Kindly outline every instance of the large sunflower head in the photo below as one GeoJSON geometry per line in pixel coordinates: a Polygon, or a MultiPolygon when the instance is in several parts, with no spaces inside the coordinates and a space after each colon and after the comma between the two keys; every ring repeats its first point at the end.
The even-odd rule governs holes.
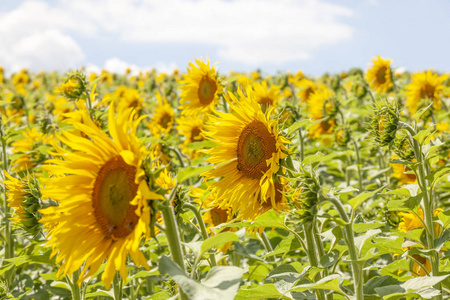
{"type": "Polygon", "coordinates": [[[126,259],[128,253],[136,265],[148,268],[147,260],[139,249],[140,242],[145,236],[149,237],[150,208],[147,199],[163,199],[158,194],[151,192],[146,182],[142,162],[148,152],[136,136],[136,129],[143,117],[135,118],[136,112],[131,108],[119,112],[116,117],[113,102],[108,115],[109,136],[95,125],[85,107],[81,106],[82,123],[74,119],[70,121],[77,130],[82,131],[85,137],[81,137],[64,130],[58,136],[59,141],[67,146],[63,148],[55,143],[55,159],[50,159],[43,168],[48,171],[49,178],[45,180],[45,187],[42,192],[44,197],[56,201],[58,205],[41,210],[42,216],[41,222],[47,230],[48,245],[53,247],[52,256],[58,253],[57,262],[62,262],[59,274],[71,274],[82,267],[79,283],[96,272],[106,258],[107,264],[102,276],[105,287],[109,289],[117,269],[125,281],[127,277],[126,259]]]}
{"type": "Polygon", "coordinates": [[[410,113],[413,114],[416,112],[421,101],[423,100],[428,103],[426,105],[433,103],[433,106],[435,110],[439,109],[441,105],[441,99],[443,95],[445,86],[444,87],[443,82],[447,79],[447,75],[440,76],[430,70],[426,72],[417,73],[412,76],[412,82],[406,88],[407,90],[405,94],[407,98],[406,101],[409,108],[410,113]]]}
{"type": "Polygon", "coordinates": [[[209,59],[205,64],[201,59],[199,60],[195,59],[196,65],[191,62],[187,68],[188,74],[183,74],[183,80],[180,81],[181,85],[181,98],[180,102],[183,115],[191,116],[198,115],[203,112],[208,112],[215,107],[223,91],[223,87],[219,80],[219,78],[215,67],[209,67],[209,59]]]}
{"type": "Polygon", "coordinates": [[[204,136],[209,140],[213,141],[217,146],[204,152],[211,155],[207,161],[216,165],[215,169],[204,173],[205,179],[223,177],[211,185],[211,189],[217,189],[218,197],[221,207],[230,206],[233,212],[245,212],[245,219],[253,219],[261,213],[261,207],[267,205],[276,208],[277,195],[282,192],[277,183],[276,174],[280,168],[280,160],[286,157],[288,151],[285,144],[290,142],[278,134],[278,121],[269,119],[272,108],[264,114],[260,106],[255,100],[252,89],[248,87],[246,96],[240,89],[238,93],[239,99],[230,92],[227,98],[230,109],[230,113],[217,112],[210,116],[205,126],[204,136]]]}
{"type": "Polygon", "coordinates": [[[372,60],[373,64],[371,68],[367,70],[366,75],[366,79],[372,89],[376,90],[379,93],[385,93],[389,91],[393,87],[392,74],[390,66],[392,60],[386,60],[379,56],[372,60]]]}

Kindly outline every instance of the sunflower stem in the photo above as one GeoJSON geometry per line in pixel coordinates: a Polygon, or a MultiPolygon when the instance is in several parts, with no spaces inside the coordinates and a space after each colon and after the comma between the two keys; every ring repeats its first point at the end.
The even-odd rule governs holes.
{"type": "Polygon", "coordinates": [[[225,114],[226,113],[228,113],[228,105],[226,101],[225,97],[221,96],[223,104],[225,114]]]}
{"type": "Polygon", "coordinates": [[[116,272],[116,274],[114,277],[113,281],[114,299],[117,300],[122,300],[123,292],[123,285],[122,280],[120,280],[119,276],[116,272]]]}
{"type": "Polygon", "coordinates": [[[301,163],[304,159],[304,141],[301,128],[298,130],[299,134],[299,145],[300,149],[299,150],[300,161],[301,163]]]}
{"type": "MultiPolygon", "coordinates": [[[[274,252],[273,251],[273,249],[269,239],[267,235],[263,230],[260,234],[261,239],[265,248],[267,252],[268,253],[274,252]]],[[[273,255],[272,255],[268,257],[271,262],[275,262],[276,260],[275,256],[273,255]]]]}
{"type": "MultiPolygon", "coordinates": [[[[161,210],[163,217],[164,224],[166,229],[166,237],[168,242],[169,248],[173,261],[179,265],[181,269],[185,272],[186,271],[185,267],[184,258],[181,246],[179,233],[177,224],[173,208],[171,204],[170,205],[172,199],[166,201],[166,203],[161,206],[161,210]]],[[[188,300],[187,296],[180,288],[180,296],[181,300],[188,300]]],[[[174,193],[173,198],[176,194],[174,193]]]]}
{"type": "MultiPolygon", "coordinates": [[[[304,230],[306,241],[307,248],[306,250],[310,264],[313,267],[318,267],[319,265],[319,261],[317,257],[316,247],[313,235],[313,231],[314,226],[313,222],[309,222],[304,224],[304,230]]],[[[324,290],[315,290],[317,299],[322,300],[326,299],[325,296],[324,290]]],[[[320,281],[322,277],[320,273],[317,273],[317,274],[314,280],[315,282],[320,281]]]]}
{"type": "MultiPolygon", "coordinates": [[[[433,189],[428,187],[428,182],[427,178],[429,169],[428,163],[424,157],[421,146],[417,140],[413,138],[417,133],[408,123],[400,122],[401,126],[408,131],[410,137],[410,141],[413,146],[416,159],[418,163],[418,180],[422,191],[423,199],[423,208],[425,225],[427,229],[426,234],[428,249],[434,249],[434,245],[435,233],[433,223],[433,208],[432,197],[433,189]]],[[[435,251],[430,251],[430,258],[433,276],[439,276],[439,254],[435,251]]],[[[435,285],[435,288],[441,291],[439,296],[434,297],[434,299],[442,299],[442,288],[441,284],[435,285]]]]}
{"type": "Polygon", "coordinates": [[[77,282],[79,278],[80,274],[80,270],[76,270],[72,275],[72,280],[70,285],[71,287],[72,296],[74,300],[81,300],[83,299],[81,291],[79,286],[77,282]]]}
{"type": "Polygon", "coordinates": [[[359,189],[361,193],[363,191],[362,176],[361,165],[361,161],[358,144],[356,142],[353,138],[352,141],[353,142],[356,155],[356,159],[358,175],[358,179],[359,189]]]}
{"type": "Polygon", "coordinates": [[[333,197],[327,197],[326,201],[330,202],[334,205],[338,212],[340,217],[346,224],[343,229],[344,229],[344,240],[347,246],[351,261],[354,284],[355,295],[357,300],[364,300],[363,287],[364,283],[362,265],[358,261],[358,252],[354,240],[354,234],[352,226],[354,220],[350,220],[341,202],[337,199],[333,197]]]}
{"type": "MultiPolygon", "coordinates": [[[[205,224],[201,215],[198,209],[193,205],[189,203],[185,203],[182,205],[189,209],[193,212],[198,223],[201,231],[202,237],[204,240],[208,239],[208,236],[205,224]]],[[[215,255],[210,255],[209,260],[212,267],[216,266],[217,264],[216,260],[215,259],[215,255]]]]}

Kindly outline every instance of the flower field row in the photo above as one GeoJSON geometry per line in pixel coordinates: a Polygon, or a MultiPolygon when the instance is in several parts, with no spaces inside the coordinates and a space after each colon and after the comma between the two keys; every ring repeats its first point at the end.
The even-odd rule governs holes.
{"type": "Polygon", "coordinates": [[[269,75],[260,72],[223,74],[218,67],[202,59],[189,63],[186,73],[165,74],[154,71],[136,74],[84,73],[83,69],[64,74],[22,71],[7,76],[0,68],[0,129],[2,177],[0,299],[395,299],[444,299],[450,296],[450,226],[449,133],[450,77],[431,70],[414,73],[404,72],[391,66],[391,61],[377,56],[366,71],[356,68],[346,72],[313,78],[300,72],[269,75]]]}

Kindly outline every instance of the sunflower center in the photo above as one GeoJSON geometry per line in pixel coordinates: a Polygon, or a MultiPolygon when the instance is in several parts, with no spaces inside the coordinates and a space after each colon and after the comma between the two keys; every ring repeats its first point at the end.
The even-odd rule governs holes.
{"type": "Polygon", "coordinates": [[[254,179],[260,179],[269,168],[265,160],[272,158],[272,154],[276,152],[276,141],[274,136],[269,131],[267,127],[262,121],[254,120],[243,129],[239,137],[237,148],[238,170],[248,177],[254,179]]]}
{"type": "Polygon", "coordinates": [[[218,226],[219,225],[227,222],[228,218],[228,214],[226,210],[219,208],[215,207],[210,211],[211,217],[211,219],[214,226],[218,226]]]}
{"type": "Polygon", "coordinates": [[[203,137],[201,135],[201,129],[197,127],[193,127],[195,128],[192,128],[191,135],[191,140],[194,141],[202,141],[203,139],[203,137]]]}
{"type": "Polygon", "coordinates": [[[162,128],[163,127],[165,129],[167,128],[169,123],[172,119],[170,115],[166,113],[163,117],[162,116],[160,123],[162,128]]]}
{"type": "Polygon", "coordinates": [[[208,77],[209,76],[204,76],[201,80],[199,84],[198,95],[199,100],[202,105],[207,105],[211,103],[213,101],[217,88],[216,82],[208,77]]]}
{"type": "Polygon", "coordinates": [[[377,73],[377,79],[378,83],[382,84],[386,82],[386,75],[387,67],[382,67],[382,69],[381,67],[377,73]]]}
{"type": "Polygon", "coordinates": [[[434,99],[435,87],[429,84],[425,84],[425,85],[421,90],[421,98],[424,99],[434,99]]]}
{"type": "Polygon", "coordinates": [[[119,239],[125,237],[131,233],[139,220],[138,216],[135,214],[136,206],[130,205],[130,203],[136,195],[138,186],[135,182],[136,167],[126,164],[121,156],[116,156],[107,161],[101,168],[95,181],[93,193],[93,202],[94,214],[98,224],[104,233],[109,237],[113,239],[119,239]]]}

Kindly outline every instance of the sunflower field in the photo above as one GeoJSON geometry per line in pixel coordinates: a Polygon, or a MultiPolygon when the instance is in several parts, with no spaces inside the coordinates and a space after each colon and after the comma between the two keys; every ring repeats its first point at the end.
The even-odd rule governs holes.
{"type": "Polygon", "coordinates": [[[1,215],[0,254],[0,299],[193,299],[198,300],[241,299],[450,299],[450,111],[450,77],[432,70],[412,73],[393,68],[390,60],[377,56],[366,70],[356,68],[340,73],[313,78],[300,72],[269,75],[260,71],[225,74],[208,60],[196,59],[188,65],[186,72],[160,73],[155,70],[138,74],[87,73],[82,69],[64,74],[22,71],[12,74],[0,69],[1,215]]]}

